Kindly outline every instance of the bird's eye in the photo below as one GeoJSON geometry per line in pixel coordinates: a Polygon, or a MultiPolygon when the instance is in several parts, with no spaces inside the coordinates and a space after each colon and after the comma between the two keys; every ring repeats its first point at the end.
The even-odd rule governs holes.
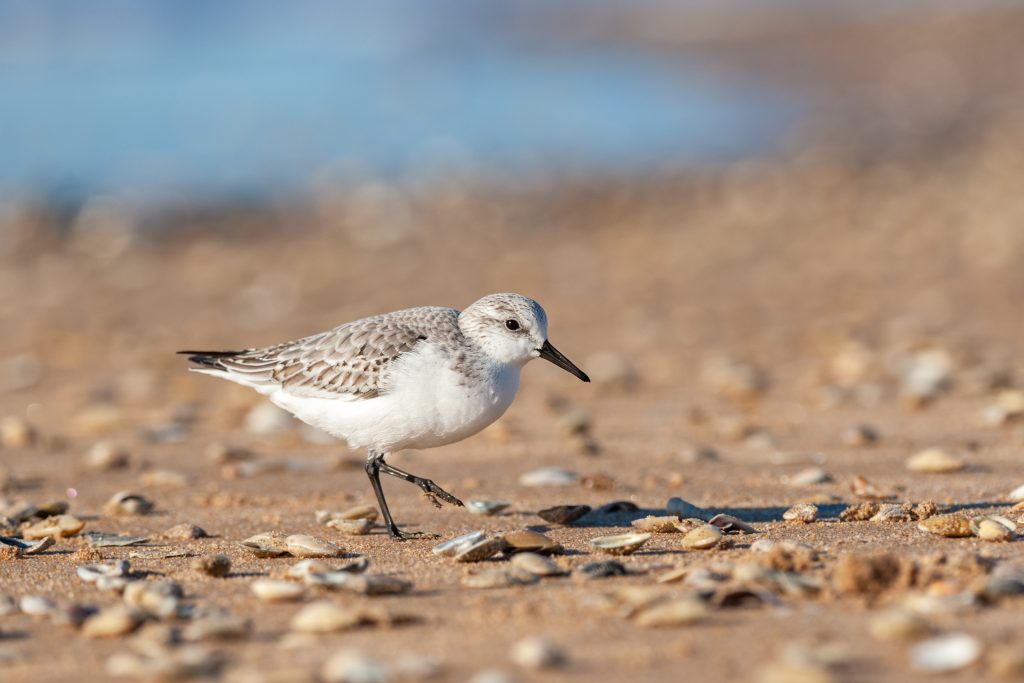
{"type": "Polygon", "coordinates": [[[520,325],[518,321],[514,319],[510,319],[505,322],[506,328],[511,331],[516,331],[520,329],[520,325]]]}

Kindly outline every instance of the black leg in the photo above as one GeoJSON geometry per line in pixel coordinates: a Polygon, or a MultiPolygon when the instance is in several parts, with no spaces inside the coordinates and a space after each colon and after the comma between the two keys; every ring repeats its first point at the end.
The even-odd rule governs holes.
{"type": "Polygon", "coordinates": [[[414,484],[423,490],[426,495],[438,509],[442,505],[436,500],[438,498],[454,506],[464,506],[463,502],[437,485],[432,480],[418,477],[388,464],[381,459],[379,466],[380,472],[399,478],[414,484]]]}
{"type": "Polygon", "coordinates": [[[387,467],[383,460],[384,454],[370,452],[365,466],[365,470],[369,478],[390,536],[399,540],[424,537],[424,533],[416,532],[404,532],[399,529],[393,520],[386,501],[380,479],[380,472],[383,467],[387,467]]]}

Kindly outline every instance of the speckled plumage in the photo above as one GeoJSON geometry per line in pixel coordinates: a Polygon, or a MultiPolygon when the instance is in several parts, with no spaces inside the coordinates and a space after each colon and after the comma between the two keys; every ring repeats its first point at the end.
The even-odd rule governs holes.
{"type": "Polygon", "coordinates": [[[547,315],[537,302],[517,294],[491,294],[480,299],[461,312],[451,308],[419,307],[360,319],[296,341],[245,351],[203,352],[187,351],[191,360],[203,366],[194,370],[252,387],[305,422],[368,452],[367,470],[392,534],[400,535],[389,516],[380,486],[379,472],[395,475],[419,485],[429,495],[460,504],[458,500],[427,480],[404,473],[382,461],[385,454],[403,448],[430,448],[455,442],[476,433],[500,417],[510,405],[518,389],[521,368],[533,358],[544,357],[585,381],[590,380],[547,341],[547,315]]]}

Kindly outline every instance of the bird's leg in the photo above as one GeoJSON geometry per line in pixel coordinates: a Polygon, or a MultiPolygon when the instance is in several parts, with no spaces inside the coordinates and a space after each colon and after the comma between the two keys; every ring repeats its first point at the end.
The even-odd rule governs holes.
{"type": "Polygon", "coordinates": [[[383,459],[385,454],[370,451],[365,467],[366,472],[369,478],[390,536],[398,540],[417,538],[425,536],[422,532],[404,532],[399,529],[393,520],[385,498],[380,479],[380,471],[387,466],[383,459]]]}
{"type": "Polygon", "coordinates": [[[381,458],[379,466],[380,471],[384,473],[404,480],[414,484],[423,490],[426,495],[437,508],[442,507],[437,501],[437,497],[445,502],[458,507],[464,506],[463,502],[437,485],[436,483],[429,479],[418,477],[388,464],[381,458]]]}

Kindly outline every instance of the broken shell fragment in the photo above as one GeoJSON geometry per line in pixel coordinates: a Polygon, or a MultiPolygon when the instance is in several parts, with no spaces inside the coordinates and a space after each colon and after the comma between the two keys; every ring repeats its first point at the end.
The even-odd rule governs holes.
{"type": "Polygon", "coordinates": [[[921,521],[917,525],[918,529],[929,533],[945,537],[956,538],[968,537],[972,535],[969,522],[967,518],[961,515],[955,514],[941,515],[930,517],[921,521]]]}
{"type": "Polygon", "coordinates": [[[808,503],[800,503],[787,510],[783,515],[784,520],[796,523],[811,523],[817,520],[818,508],[816,505],[808,503]]]}
{"type": "Polygon", "coordinates": [[[240,542],[239,545],[252,553],[258,557],[263,558],[282,556],[289,553],[286,537],[282,532],[272,531],[254,535],[240,542]]]}
{"type": "Polygon", "coordinates": [[[84,528],[85,523],[72,515],[62,514],[46,518],[22,530],[22,537],[28,540],[38,540],[48,536],[58,540],[75,536],[84,528]]]}
{"type": "Polygon", "coordinates": [[[123,578],[128,573],[129,565],[128,560],[121,560],[121,561],[109,563],[97,563],[78,566],[76,570],[77,575],[84,581],[90,583],[96,583],[103,579],[123,578]]]}
{"type": "Polygon", "coordinates": [[[742,520],[734,516],[726,514],[717,514],[708,521],[709,524],[718,528],[724,533],[737,532],[745,534],[752,534],[757,533],[756,529],[742,520]]]}
{"type": "Polygon", "coordinates": [[[311,557],[335,557],[341,554],[342,550],[337,546],[329,542],[314,536],[305,534],[296,534],[286,537],[284,540],[287,552],[296,557],[310,558],[311,557]]]}
{"type": "Polygon", "coordinates": [[[664,533],[676,533],[678,530],[675,525],[679,521],[677,517],[673,515],[663,516],[655,516],[651,515],[640,519],[634,520],[631,524],[636,529],[641,532],[664,533]]]}
{"type": "Polygon", "coordinates": [[[438,544],[432,550],[433,554],[445,557],[453,557],[465,548],[484,540],[486,535],[484,531],[478,530],[461,535],[438,544]]]}
{"type": "Polygon", "coordinates": [[[598,537],[591,539],[590,543],[597,551],[613,555],[628,555],[634,553],[644,545],[653,535],[649,533],[629,533],[616,535],[598,537]]]}
{"type": "Polygon", "coordinates": [[[569,525],[576,521],[591,511],[591,507],[587,505],[562,505],[540,510],[537,514],[541,519],[554,524],[565,525],[569,525]]]}

